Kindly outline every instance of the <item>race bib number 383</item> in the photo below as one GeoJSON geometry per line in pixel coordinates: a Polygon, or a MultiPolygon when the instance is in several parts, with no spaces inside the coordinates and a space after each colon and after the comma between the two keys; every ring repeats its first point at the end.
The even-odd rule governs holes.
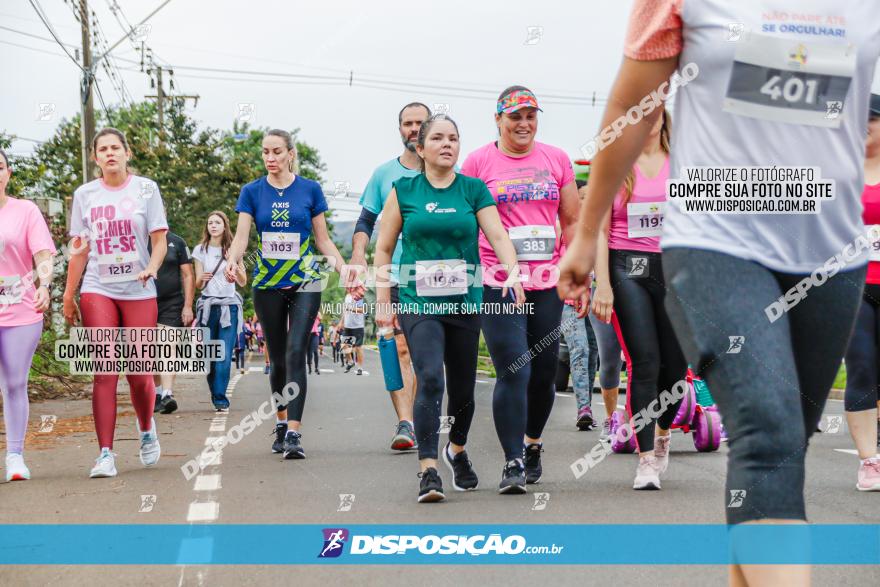
{"type": "Polygon", "coordinates": [[[554,252],[556,234],[553,226],[545,225],[527,225],[525,226],[511,226],[508,232],[517,254],[518,261],[528,261],[551,260],[554,252]]]}
{"type": "Polygon", "coordinates": [[[848,92],[856,67],[857,52],[855,45],[823,43],[811,40],[780,38],[750,32],[737,42],[735,57],[723,106],[724,110],[734,114],[777,122],[833,128],[839,128],[848,92]]]}

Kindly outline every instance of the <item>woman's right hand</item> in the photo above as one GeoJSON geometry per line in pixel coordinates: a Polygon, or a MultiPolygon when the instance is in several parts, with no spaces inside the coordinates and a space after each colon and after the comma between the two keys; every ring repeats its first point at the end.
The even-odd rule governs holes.
{"type": "Polygon", "coordinates": [[[614,297],[613,292],[609,284],[598,283],[593,297],[592,308],[592,313],[605,323],[610,323],[613,309],[613,305],[614,297]]]}
{"type": "Polygon", "coordinates": [[[395,324],[395,316],[390,311],[391,304],[389,300],[385,302],[377,302],[376,306],[375,321],[378,328],[394,328],[395,324]]]}
{"type": "MultiPolygon", "coordinates": [[[[213,277],[212,273],[205,272],[200,275],[200,288],[204,288],[211,280],[213,277]]],[[[227,280],[228,278],[228,266],[227,268],[227,280]]]]}
{"type": "Polygon", "coordinates": [[[63,315],[68,324],[74,326],[81,321],[81,315],[77,304],[73,296],[69,296],[65,295],[63,298],[63,315]]]}
{"type": "MultiPolygon", "coordinates": [[[[233,283],[236,281],[237,263],[227,263],[224,272],[225,277],[228,282],[233,283]]],[[[213,274],[207,273],[203,275],[208,275],[210,281],[210,276],[211,278],[213,274]]]]}

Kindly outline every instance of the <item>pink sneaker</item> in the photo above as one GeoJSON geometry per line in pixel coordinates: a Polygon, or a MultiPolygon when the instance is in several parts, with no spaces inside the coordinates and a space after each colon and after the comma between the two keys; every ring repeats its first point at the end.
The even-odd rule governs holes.
{"type": "Polygon", "coordinates": [[[641,490],[657,490],[661,489],[659,475],[660,470],[657,458],[652,456],[640,457],[636,475],[632,489],[641,490]]]}
{"type": "Polygon", "coordinates": [[[671,440],[671,434],[664,436],[657,436],[654,440],[654,455],[658,462],[659,468],[659,474],[664,474],[668,468],[669,456],[669,447],[671,440]]]}
{"type": "Polygon", "coordinates": [[[858,473],[858,478],[857,489],[860,491],[880,491],[880,457],[872,457],[861,462],[858,473]]]}

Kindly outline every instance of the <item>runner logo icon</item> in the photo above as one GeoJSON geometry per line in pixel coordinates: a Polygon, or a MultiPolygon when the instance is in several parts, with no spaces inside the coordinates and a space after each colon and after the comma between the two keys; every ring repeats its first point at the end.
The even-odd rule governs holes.
{"type": "Polygon", "coordinates": [[[323,547],[318,558],[334,558],[338,557],[342,554],[344,545],[349,537],[349,530],[341,528],[326,528],[322,530],[324,538],[323,547]]]}

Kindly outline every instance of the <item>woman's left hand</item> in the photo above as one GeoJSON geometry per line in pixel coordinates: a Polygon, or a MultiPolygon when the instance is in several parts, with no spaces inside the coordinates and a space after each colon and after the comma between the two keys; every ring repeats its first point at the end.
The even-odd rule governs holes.
{"type": "Polygon", "coordinates": [[[146,269],[144,271],[140,272],[138,276],[137,275],[137,280],[141,282],[144,288],[147,284],[150,278],[156,279],[157,275],[156,270],[146,269]]]}
{"type": "Polygon", "coordinates": [[[44,312],[49,309],[50,301],[50,295],[48,289],[44,286],[40,286],[36,291],[34,299],[34,310],[38,312],[44,312]]]}
{"type": "Polygon", "coordinates": [[[513,294],[514,292],[515,304],[518,306],[522,306],[525,302],[526,298],[523,287],[521,282],[516,282],[513,286],[509,287],[506,286],[502,288],[502,299],[505,299],[512,288],[513,294]]]}

